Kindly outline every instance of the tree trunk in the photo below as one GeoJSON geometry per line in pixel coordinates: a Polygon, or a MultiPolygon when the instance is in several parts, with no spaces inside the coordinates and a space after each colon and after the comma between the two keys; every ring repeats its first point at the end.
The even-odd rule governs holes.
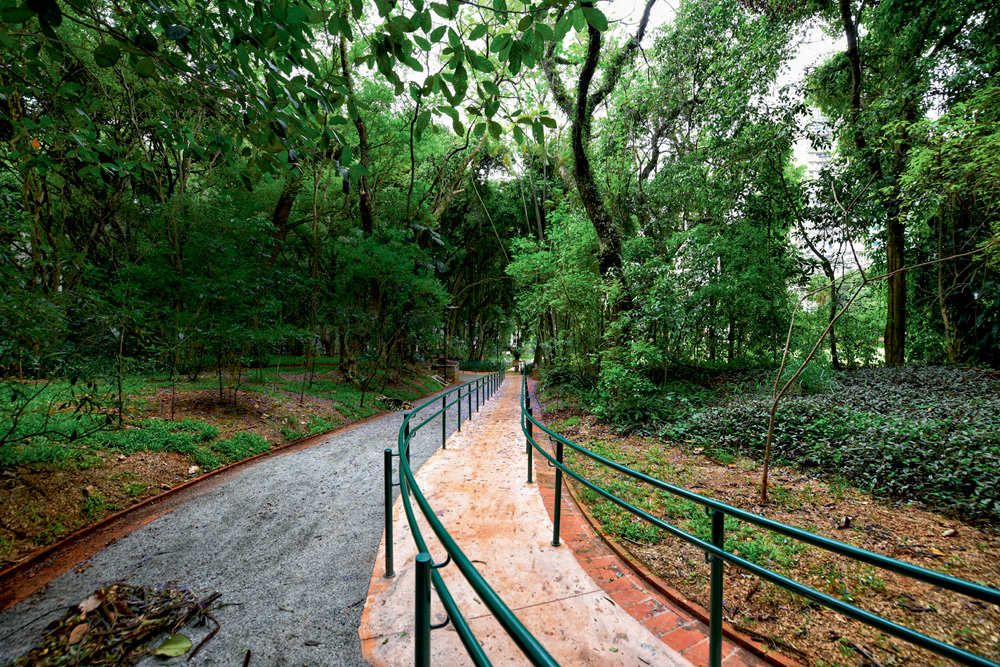
{"type": "MultiPolygon", "coordinates": [[[[595,181],[587,152],[591,131],[591,119],[596,110],[615,87],[624,67],[633,60],[645,33],[654,0],[647,0],[636,34],[607,66],[604,81],[591,93],[591,86],[601,54],[602,33],[588,23],[588,39],[586,56],[578,79],[575,102],[567,93],[553,62],[554,45],[549,48],[542,64],[547,81],[557,104],[572,120],[571,145],[574,161],[572,179],[564,178],[567,183],[574,181],[588,216],[593,225],[599,241],[599,263],[602,277],[621,266],[621,235],[606,207],[595,181]]],[[[586,0],[580,4],[584,7],[595,7],[592,1],[586,0]]]]}
{"type": "MultiPolygon", "coordinates": [[[[359,206],[363,232],[365,236],[369,236],[373,233],[374,225],[373,207],[371,202],[369,182],[367,176],[361,176],[359,180],[359,206]]],[[[359,163],[367,169],[370,167],[370,148],[367,127],[359,112],[354,121],[358,134],[359,140],[359,163]]],[[[344,39],[340,39],[339,47],[342,70],[346,82],[346,86],[351,94],[355,94],[353,81],[349,65],[346,43],[344,39]]]]}
{"type": "Polygon", "coordinates": [[[888,283],[887,306],[887,319],[884,335],[885,363],[889,366],[901,366],[904,362],[906,294],[906,271],[900,271],[905,265],[903,224],[894,216],[890,220],[888,225],[887,262],[887,272],[899,271],[890,275],[888,283]]]}
{"type": "Polygon", "coordinates": [[[272,222],[274,229],[272,236],[274,245],[268,266],[273,267],[280,253],[291,227],[289,223],[290,216],[293,206],[301,188],[301,178],[295,176],[286,181],[272,215],[272,222]]]}

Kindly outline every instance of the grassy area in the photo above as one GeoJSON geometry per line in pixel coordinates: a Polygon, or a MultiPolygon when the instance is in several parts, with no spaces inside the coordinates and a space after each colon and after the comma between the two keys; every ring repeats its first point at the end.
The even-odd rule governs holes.
{"type": "MultiPolygon", "coordinates": [[[[266,366],[276,366],[301,365],[305,364],[305,357],[293,355],[273,355],[267,359],[266,366]]],[[[340,360],[339,356],[320,356],[312,358],[316,365],[326,365],[339,364],[340,360]]]]}
{"type": "MultiPolygon", "coordinates": [[[[129,454],[140,451],[176,451],[188,457],[192,463],[209,470],[267,450],[271,445],[266,438],[251,431],[225,435],[216,424],[183,416],[183,409],[173,421],[148,416],[153,405],[152,398],[173,391],[179,402],[198,391],[207,398],[218,398],[219,377],[205,374],[194,381],[171,382],[166,379],[129,375],[122,379],[125,429],[117,429],[118,411],[117,381],[107,381],[76,385],[64,379],[36,385],[11,385],[17,399],[0,410],[0,432],[9,434],[0,448],[0,469],[37,464],[84,467],[96,464],[95,452],[110,451],[129,454]]],[[[266,397],[281,425],[276,427],[285,441],[322,432],[380,412],[374,390],[363,394],[356,386],[321,374],[303,383],[303,374],[278,374],[276,369],[246,370],[238,391],[238,402],[254,404],[266,397]]],[[[382,394],[409,401],[438,389],[436,382],[420,375],[414,375],[395,385],[384,387],[382,394]]],[[[233,401],[231,389],[224,384],[220,406],[233,401]]],[[[240,419],[237,414],[228,421],[240,419]]]]}
{"type": "MultiPolygon", "coordinates": [[[[711,541],[711,519],[702,506],[665,491],[655,489],[628,476],[596,463],[585,455],[569,450],[566,459],[571,467],[608,492],[698,538],[707,541],[711,541]]],[[[726,536],[725,549],[732,551],[737,550],[746,559],[786,574],[796,563],[803,545],[783,539],[769,531],[727,517],[725,522],[726,536]]],[[[624,440],[595,440],[586,447],[599,455],[654,477],[682,486],[692,484],[692,471],[685,466],[676,466],[670,459],[665,449],[656,445],[644,448],[640,459],[635,449],[624,440]]],[[[641,519],[590,489],[582,488],[580,495],[607,534],[638,544],[654,544],[662,542],[665,536],[662,530],[641,519]]],[[[713,493],[708,489],[698,489],[701,494],[711,497],[713,493]]]]}
{"type": "Polygon", "coordinates": [[[383,410],[374,400],[381,394],[409,402],[440,389],[440,384],[418,372],[408,372],[392,384],[362,394],[353,384],[338,382],[341,374],[329,368],[310,382],[301,369],[282,369],[280,377],[275,368],[244,371],[237,394],[224,381],[220,397],[218,377],[209,374],[192,381],[170,382],[167,378],[129,375],[122,378],[124,409],[119,427],[118,379],[74,384],[67,380],[40,383],[5,383],[0,389],[0,495],[0,566],[15,562],[39,547],[55,542],[74,530],[209,471],[267,451],[274,446],[312,434],[328,431],[383,410]]]}

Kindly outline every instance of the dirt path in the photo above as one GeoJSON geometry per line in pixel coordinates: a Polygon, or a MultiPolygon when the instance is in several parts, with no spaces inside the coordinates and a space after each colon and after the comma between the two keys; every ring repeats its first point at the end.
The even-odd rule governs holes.
{"type": "MultiPolygon", "coordinates": [[[[18,658],[37,641],[45,625],[103,585],[118,580],[154,587],[170,582],[202,591],[221,591],[222,608],[214,613],[222,628],[198,654],[197,665],[242,665],[246,650],[252,653],[251,665],[363,665],[358,627],[379,540],[383,531],[382,449],[395,446],[403,413],[396,413],[338,434],[318,445],[248,467],[209,492],[133,532],[0,615],[0,665],[18,658]]],[[[441,428],[423,429],[412,441],[413,465],[418,467],[440,446],[441,428]]],[[[189,629],[196,645],[212,627],[189,629]]],[[[449,432],[455,428],[454,408],[448,418],[449,432]]]]}

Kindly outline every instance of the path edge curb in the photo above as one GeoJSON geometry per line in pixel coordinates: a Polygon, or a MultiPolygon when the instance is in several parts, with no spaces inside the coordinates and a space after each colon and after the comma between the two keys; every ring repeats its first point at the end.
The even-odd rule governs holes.
{"type": "MultiPolygon", "coordinates": [[[[706,609],[660,579],[630,553],[618,542],[605,534],[599,527],[599,523],[579,497],[572,485],[564,482],[564,487],[596,536],[648,586],[707,626],[709,622],[709,613],[706,609]]],[[[778,667],[803,667],[799,663],[738,630],[729,623],[724,621],[723,628],[724,638],[746,650],[766,663],[778,667]]],[[[533,388],[529,386],[530,396],[538,407],[537,419],[544,423],[544,413],[533,388]]]]}

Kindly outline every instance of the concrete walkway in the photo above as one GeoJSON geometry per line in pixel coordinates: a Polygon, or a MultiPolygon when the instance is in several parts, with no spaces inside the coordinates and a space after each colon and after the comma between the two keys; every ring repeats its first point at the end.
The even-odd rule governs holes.
{"type": "MultiPolygon", "coordinates": [[[[418,471],[416,480],[448,530],[487,581],[561,665],[687,665],[691,664],[617,604],[585,570],[568,547],[551,547],[552,524],[536,486],[526,484],[524,441],[519,424],[519,377],[510,377],[490,402],[447,441],[447,449],[436,452],[418,471]]],[[[359,633],[364,655],[372,664],[396,667],[413,663],[414,561],[417,552],[399,500],[394,507],[396,577],[384,579],[384,537],[377,556],[359,633]]],[[[444,581],[494,665],[520,665],[529,664],[452,564],[440,570],[444,581]]],[[[471,663],[452,625],[432,632],[432,663],[452,667],[471,663]]],[[[444,553],[427,524],[420,524],[435,563],[444,559],[444,553]]],[[[432,593],[432,617],[436,623],[444,618],[443,607],[432,593]]]]}
{"type": "MultiPolygon", "coordinates": [[[[263,460],[240,470],[204,494],[122,538],[0,615],[0,666],[17,658],[38,641],[45,626],[100,587],[118,580],[154,587],[166,584],[222,593],[221,608],[213,614],[222,627],[190,663],[174,660],[176,664],[276,666],[363,666],[358,628],[378,543],[383,531],[383,448],[395,447],[403,414],[399,412],[345,430],[310,448],[263,460]]],[[[441,444],[440,421],[421,431],[412,442],[414,468],[420,466],[441,444]]],[[[212,628],[212,624],[184,629],[196,645],[212,628]]],[[[455,429],[457,409],[451,408],[447,424],[449,431],[455,429]]],[[[160,659],[149,659],[145,664],[160,665],[160,659]]]]}

